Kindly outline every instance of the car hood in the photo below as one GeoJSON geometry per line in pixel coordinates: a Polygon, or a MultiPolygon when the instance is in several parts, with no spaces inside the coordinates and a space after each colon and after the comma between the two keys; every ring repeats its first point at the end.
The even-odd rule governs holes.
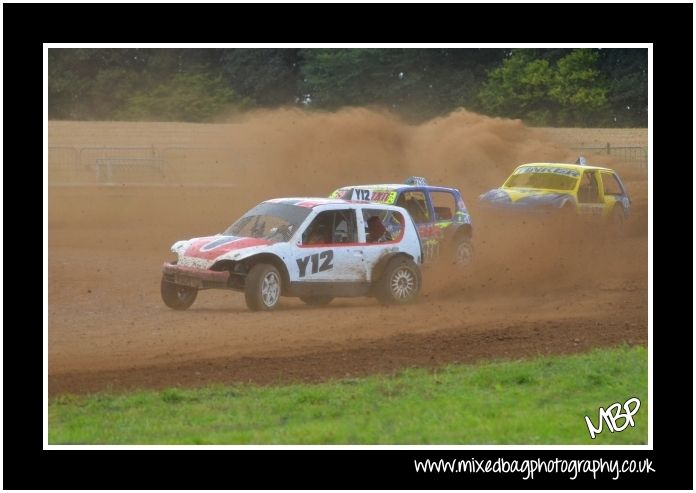
{"type": "Polygon", "coordinates": [[[527,189],[511,189],[495,188],[481,195],[479,199],[483,204],[498,207],[523,208],[536,208],[561,207],[568,199],[572,199],[572,195],[565,193],[552,192],[543,190],[527,189]]]}
{"type": "Polygon", "coordinates": [[[260,238],[243,237],[221,235],[190,239],[179,252],[187,257],[192,257],[209,260],[215,259],[232,251],[253,247],[269,245],[270,241],[260,238]]]}

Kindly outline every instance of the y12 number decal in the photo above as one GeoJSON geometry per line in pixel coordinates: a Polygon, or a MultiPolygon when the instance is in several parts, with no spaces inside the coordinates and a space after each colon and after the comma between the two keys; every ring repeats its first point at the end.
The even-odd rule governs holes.
{"type": "Polygon", "coordinates": [[[299,277],[305,277],[307,273],[307,267],[311,261],[311,274],[315,274],[332,269],[334,268],[332,262],[334,255],[333,250],[327,250],[322,252],[306,256],[305,257],[296,259],[299,270],[299,277]]]}
{"type": "Polygon", "coordinates": [[[369,201],[370,200],[371,192],[370,190],[362,189],[354,189],[352,199],[355,200],[369,201]]]}

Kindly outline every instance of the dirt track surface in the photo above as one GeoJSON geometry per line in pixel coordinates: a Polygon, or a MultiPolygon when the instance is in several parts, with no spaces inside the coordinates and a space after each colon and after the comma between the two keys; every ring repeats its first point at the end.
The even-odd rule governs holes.
{"type": "MultiPolygon", "coordinates": [[[[627,239],[611,239],[583,230],[562,238],[528,223],[501,224],[477,214],[475,204],[478,194],[499,183],[516,164],[533,161],[538,149],[551,149],[563,160],[562,146],[529,139],[530,131],[516,124],[469,114],[428,124],[405,129],[385,117],[347,113],[316,122],[294,115],[301,131],[317,123],[328,143],[302,152],[273,132],[262,133],[267,115],[238,127],[249,134],[246,158],[255,155],[251,137],[260,131],[266,140],[257,168],[272,155],[287,157],[283,168],[266,169],[266,181],[259,181],[260,170],[236,182],[239,188],[163,187],[49,187],[49,394],[246,382],[262,384],[320,380],[392,372],[407,367],[435,367],[448,363],[586,351],[592,347],[647,343],[647,178],[629,170],[626,181],[636,208],[627,239]],[[325,195],[341,184],[394,180],[396,174],[434,176],[433,182],[460,187],[475,216],[476,263],[461,274],[433,267],[424,272],[424,294],[416,305],[385,308],[369,298],[336,300],[327,307],[310,307],[295,299],[284,298],[280,309],[273,313],[249,313],[239,292],[204,291],[186,313],[166,308],[159,297],[160,267],[173,241],[218,232],[260,200],[273,196],[306,194],[313,187],[315,195],[325,195]],[[386,161],[385,155],[410,156],[409,145],[422,160],[429,145],[438,151],[426,168],[386,161]],[[356,147],[363,158],[349,172],[333,168],[350,157],[356,147]],[[317,180],[296,170],[318,165],[321,158],[329,164],[317,180]],[[472,143],[468,159],[459,154],[461,139],[472,143]],[[475,133],[456,136],[455,128],[475,128],[475,133]],[[498,151],[502,135],[510,144],[498,151]],[[382,162],[379,168],[370,165],[372,158],[382,162]],[[344,129],[354,129],[347,140],[344,129]],[[283,154],[291,146],[296,153],[283,154]]],[[[80,143],[80,134],[53,123],[49,131],[50,145],[80,143]]],[[[81,136],[85,144],[113,139],[113,129],[109,127],[81,136]]],[[[120,136],[120,144],[130,144],[136,138],[120,136]]],[[[138,140],[143,138],[143,124],[138,124],[138,140]]]]}

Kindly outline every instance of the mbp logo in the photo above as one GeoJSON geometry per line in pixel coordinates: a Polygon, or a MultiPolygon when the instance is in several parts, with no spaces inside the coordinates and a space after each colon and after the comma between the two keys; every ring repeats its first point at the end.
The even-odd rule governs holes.
{"type": "Polygon", "coordinates": [[[595,428],[590,418],[585,415],[585,419],[591,438],[595,439],[596,435],[602,432],[603,428],[603,422],[605,422],[608,428],[611,433],[623,431],[629,426],[634,427],[633,417],[638,411],[640,407],[640,400],[637,398],[630,398],[622,405],[618,403],[613,404],[606,409],[602,408],[599,409],[599,417],[598,428],[595,428]],[[616,422],[622,419],[626,420],[619,426],[616,422]],[[625,413],[620,412],[623,406],[625,413]]]}

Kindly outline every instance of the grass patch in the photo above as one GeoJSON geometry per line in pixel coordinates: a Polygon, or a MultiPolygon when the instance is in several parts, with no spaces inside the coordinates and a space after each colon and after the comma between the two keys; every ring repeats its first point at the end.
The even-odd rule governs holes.
{"type": "Polygon", "coordinates": [[[410,369],[396,375],[334,381],[315,385],[301,384],[275,387],[237,386],[212,386],[201,389],[172,389],[116,395],[98,394],[86,396],[62,395],[49,402],[49,444],[593,444],[647,444],[647,351],[644,347],[625,347],[597,350],[587,354],[522,361],[493,362],[475,365],[451,365],[436,371],[410,369]],[[584,418],[586,414],[597,426],[599,408],[626,401],[629,397],[639,397],[642,406],[634,417],[635,426],[613,434],[607,428],[591,441],[584,418]]]}

